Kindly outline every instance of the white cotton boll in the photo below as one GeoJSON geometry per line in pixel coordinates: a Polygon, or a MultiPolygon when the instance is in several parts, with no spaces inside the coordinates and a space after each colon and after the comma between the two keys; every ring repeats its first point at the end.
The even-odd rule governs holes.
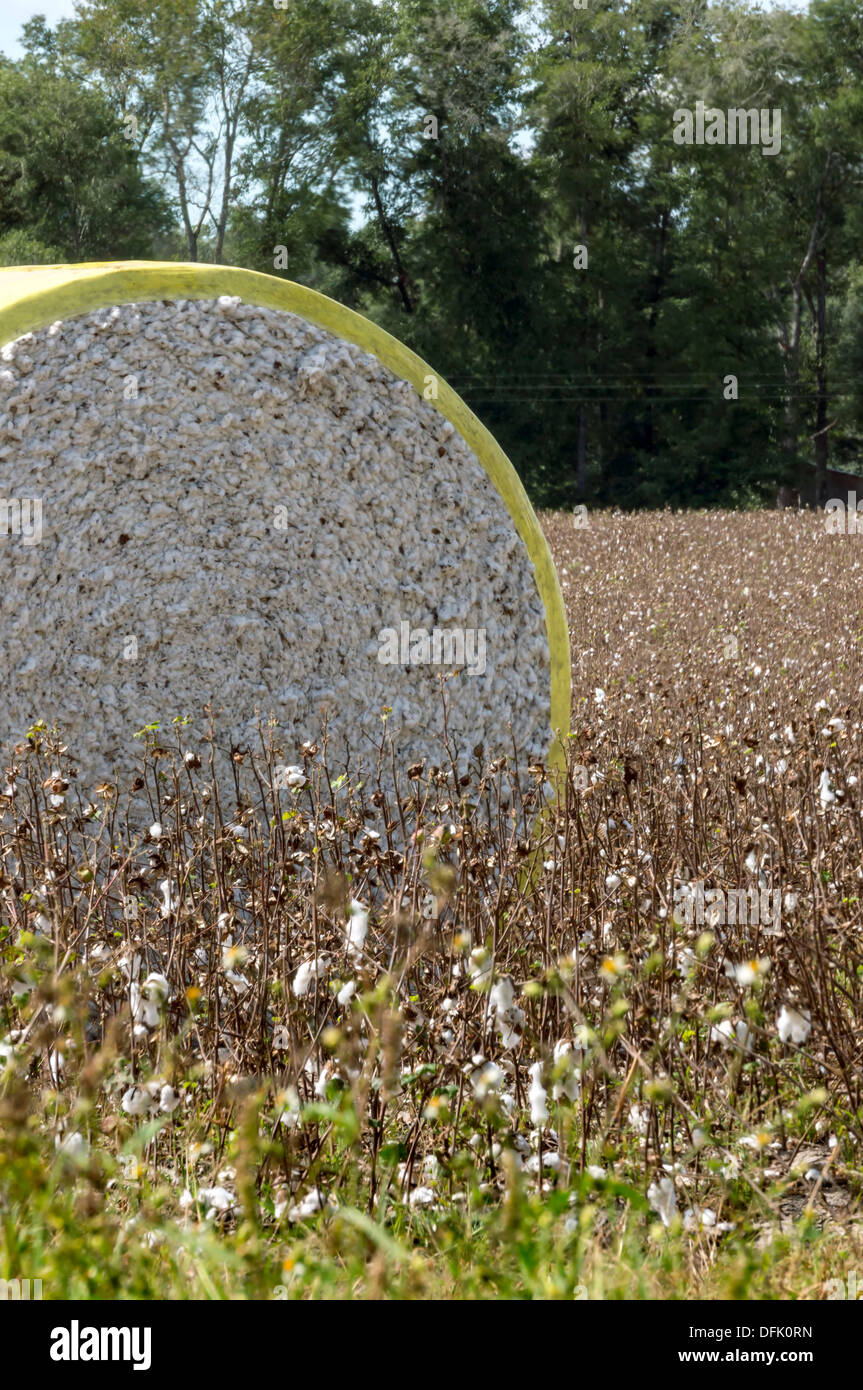
{"type": "Polygon", "coordinates": [[[355,960],[359,960],[362,956],[368,930],[369,915],[368,910],[362,903],[356,900],[351,900],[348,921],[345,926],[346,948],[350,957],[355,960]]]}
{"type": "Polygon", "coordinates": [[[560,1040],[554,1045],[553,1060],[553,1080],[552,1094],[553,1100],[559,1101],[565,1098],[571,1102],[577,1101],[581,1088],[581,1078],[576,1065],[579,1054],[575,1050],[572,1043],[567,1040],[560,1040]]]}
{"type": "Polygon", "coordinates": [[[418,1186],[411,1191],[409,1201],[410,1206],[423,1209],[432,1207],[437,1203],[437,1195],[431,1187],[425,1186],[418,1186]]]}
{"type": "Polygon", "coordinates": [[[337,996],[337,1002],[340,1007],[345,1007],[356,993],[357,985],[355,981],[350,981],[342,987],[337,996]]]}
{"type": "Polygon", "coordinates": [[[729,961],[725,961],[725,972],[728,977],[733,979],[742,986],[747,986],[752,984],[767,973],[770,967],[770,961],[766,958],[759,958],[737,963],[729,961]]]}
{"type": "Polygon", "coordinates": [[[510,977],[500,977],[490,991],[490,1010],[504,1050],[509,1050],[518,1046],[521,1041],[521,1034],[519,1030],[524,1021],[524,1011],[514,1003],[514,989],[510,977]]]}
{"type": "Polygon", "coordinates": [[[734,1230],[734,1224],[727,1222],[718,1222],[715,1213],[712,1209],[695,1206],[685,1210],[683,1214],[683,1229],[688,1232],[699,1230],[706,1230],[713,1231],[718,1234],[734,1230]]]}
{"type": "Polygon", "coordinates": [[[58,1152],[76,1161],[85,1160],[89,1154],[89,1147],[81,1132],[73,1131],[64,1136],[56,1135],[55,1146],[58,1152]]]}
{"type": "Polygon", "coordinates": [[[537,1126],[543,1126],[548,1121],[547,1094],[541,1079],[542,1065],[539,1061],[529,1067],[531,1082],[528,1095],[531,1123],[537,1126]]]}
{"type": "Polygon", "coordinates": [[[292,988],[295,997],[300,998],[307,995],[314,981],[322,976],[325,972],[325,962],[323,957],[309,959],[303,962],[295,973],[292,988]]]}
{"type": "Polygon", "coordinates": [[[295,1129],[299,1125],[301,1106],[298,1091],[294,1086],[288,1086],[277,1098],[277,1105],[281,1106],[278,1117],[279,1123],[288,1129],[295,1129]]]}
{"type": "Polygon", "coordinates": [[[158,1003],[163,1004],[170,998],[171,988],[169,981],[162,973],[154,972],[147,976],[142,987],[142,991],[146,997],[158,1003]]]}
{"type": "MultiPolygon", "coordinates": [[[[552,1150],[542,1152],[542,1169],[550,1171],[561,1171],[561,1160],[559,1154],[552,1150]]],[[[540,1168],[540,1156],[538,1153],[532,1155],[524,1164],[525,1171],[536,1174],[540,1168]]]]}
{"type": "Polygon", "coordinates": [[[149,835],[152,840],[157,841],[161,839],[163,835],[163,828],[160,822],[157,821],[151,824],[149,828],[149,835]]]}
{"type": "Polygon", "coordinates": [[[635,1132],[642,1136],[646,1135],[648,1131],[650,1114],[649,1107],[640,1103],[636,1103],[630,1107],[628,1116],[630,1125],[635,1132]]]}
{"type": "Polygon", "coordinates": [[[433,1154],[427,1154],[423,1161],[422,1174],[426,1182],[433,1183],[438,1180],[440,1165],[438,1158],[433,1154]]]}
{"type": "Polygon", "coordinates": [[[828,772],[825,768],[821,774],[819,784],[819,795],[822,807],[822,809],[836,802],[836,796],[831,784],[830,776],[828,772]]]}
{"type": "Polygon", "coordinates": [[[153,1097],[145,1086],[134,1085],[127,1089],[121,1100],[121,1107],[123,1112],[134,1117],[140,1117],[148,1114],[153,1107],[153,1097]]]}
{"type": "Polygon", "coordinates": [[[669,1177],[664,1177],[657,1183],[652,1183],[648,1189],[647,1197],[651,1207],[659,1216],[664,1226],[669,1227],[673,1221],[677,1208],[677,1200],[675,1187],[673,1181],[669,1177]]]}
{"type": "Polygon", "coordinates": [[[62,1081],[65,1068],[65,1054],[60,1048],[53,1048],[49,1051],[48,1058],[49,1071],[53,1082],[55,1086],[59,1086],[62,1081]]]}
{"type": "Polygon", "coordinates": [[[731,1020],[725,1019],[717,1025],[711,1025],[710,1035],[711,1040],[729,1048],[744,1050],[748,1053],[752,1051],[753,1043],[753,1033],[745,1021],[739,1020],[735,1025],[731,1020]]]}
{"type": "Polygon", "coordinates": [[[492,966],[491,954],[486,947],[478,947],[471,950],[468,966],[469,974],[474,987],[483,985],[491,980],[492,966]]]}
{"type": "Polygon", "coordinates": [[[162,895],[163,901],[161,907],[161,914],[163,918],[167,918],[177,910],[178,903],[175,894],[174,886],[168,878],[159,883],[159,890],[162,895]]]}
{"type": "Polygon", "coordinates": [[[236,1206],[236,1197],[223,1186],[198,1188],[198,1201],[207,1207],[207,1217],[217,1213],[227,1212],[236,1206]]]}
{"type": "Polygon", "coordinates": [[[133,1023],[144,1026],[149,1029],[154,1029],[158,1026],[164,1006],[170,996],[171,990],[170,984],[164,975],[152,972],[141,985],[134,980],[130,983],[130,1004],[133,1023]]]}
{"type": "Polygon", "coordinates": [[[119,965],[120,970],[128,981],[138,980],[144,962],[143,957],[140,952],[134,952],[121,958],[119,965]]]}
{"type": "Polygon", "coordinates": [[[313,1189],[304,1197],[300,1203],[291,1207],[288,1213],[288,1221],[293,1222],[304,1220],[322,1210],[328,1205],[327,1200],[318,1189],[313,1189]]]}
{"type": "Polygon", "coordinates": [[[488,1095],[498,1091],[504,1080],[504,1072],[493,1062],[483,1062],[471,1075],[471,1084],[476,1098],[481,1101],[486,1099],[488,1095]]]}
{"type": "Polygon", "coordinates": [[[162,1086],[159,1095],[159,1107],[162,1113],[170,1114],[177,1108],[180,1102],[180,1096],[170,1084],[166,1084],[162,1086]]]}
{"type": "Polygon", "coordinates": [[[594,700],[598,705],[602,705],[606,699],[606,693],[602,688],[598,687],[594,691],[594,700]]]}
{"type": "Polygon", "coordinates": [[[799,1009],[792,1005],[783,1005],[776,1023],[780,1039],[784,1043],[790,1042],[796,1045],[805,1045],[811,1031],[811,1015],[809,1009],[799,1009]]]}

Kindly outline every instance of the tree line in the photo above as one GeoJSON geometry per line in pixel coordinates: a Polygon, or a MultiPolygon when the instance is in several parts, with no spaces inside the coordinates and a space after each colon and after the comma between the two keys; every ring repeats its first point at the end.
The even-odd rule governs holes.
{"type": "Polygon", "coordinates": [[[856,0],[814,0],[807,14],[719,0],[244,0],[80,0],[75,19],[50,27],[39,17],[23,26],[23,59],[0,58],[0,265],[142,257],[212,261],[284,275],[333,296],[379,322],[439,370],[497,436],[540,505],[746,506],[773,499],[778,484],[825,479],[831,467],[856,472],[863,435],[863,5],[856,0]]]}

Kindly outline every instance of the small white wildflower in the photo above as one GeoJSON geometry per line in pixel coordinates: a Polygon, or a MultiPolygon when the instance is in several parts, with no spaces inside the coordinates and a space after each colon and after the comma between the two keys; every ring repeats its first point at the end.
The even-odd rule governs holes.
{"type": "Polygon", "coordinates": [[[756,958],[738,963],[726,961],[725,966],[726,975],[730,978],[734,978],[737,983],[744,986],[750,985],[763,976],[769,971],[771,962],[766,958],[756,958]]]}

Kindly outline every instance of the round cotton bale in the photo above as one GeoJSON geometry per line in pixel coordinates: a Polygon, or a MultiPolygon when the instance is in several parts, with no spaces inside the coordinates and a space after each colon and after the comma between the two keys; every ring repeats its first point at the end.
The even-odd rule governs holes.
{"type": "Polygon", "coordinates": [[[554,762],[569,720],[569,650],[563,602],[547,545],[517,475],[493,438],[442,379],[405,346],[364,318],[311,290],[273,277],[225,267],[144,263],[5,269],[0,274],[0,728],[6,742],[38,720],[57,722],[84,775],[99,778],[133,764],[136,731],[211,709],[218,743],[226,750],[254,745],[258,723],[274,718],[288,758],[326,725],[331,766],[369,766],[385,732],[400,760],[441,762],[444,735],[461,762],[475,750],[554,762]]]}

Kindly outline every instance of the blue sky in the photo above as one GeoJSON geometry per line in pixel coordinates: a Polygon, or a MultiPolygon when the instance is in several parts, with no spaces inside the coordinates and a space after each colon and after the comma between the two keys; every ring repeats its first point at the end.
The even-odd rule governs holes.
{"type": "Polygon", "coordinates": [[[0,0],[0,51],[12,58],[21,56],[21,50],[17,42],[22,25],[35,14],[43,14],[52,26],[61,19],[74,17],[73,0],[0,0]]]}

